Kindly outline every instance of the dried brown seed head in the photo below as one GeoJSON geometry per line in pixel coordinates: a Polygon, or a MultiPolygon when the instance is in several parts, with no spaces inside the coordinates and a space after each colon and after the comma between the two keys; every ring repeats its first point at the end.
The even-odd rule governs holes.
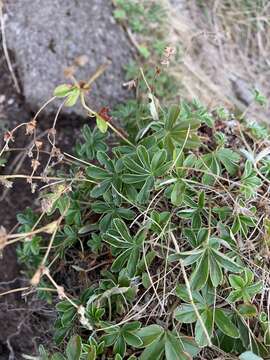
{"type": "Polygon", "coordinates": [[[81,67],[85,66],[89,61],[89,57],[86,55],[81,55],[77,57],[76,57],[74,61],[74,64],[81,67]]]}
{"type": "Polygon", "coordinates": [[[31,121],[26,124],[26,135],[32,135],[35,131],[37,122],[36,124],[36,120],[33,120],[31,121]]]}
{"type": "Polygon", "coordinates": [[[40,165],[40,163],[37,159],[33,159],[31,162],[31,167],[33,168],[33,172],[34,170],[35,172],[40,165]]]}
{"type": "Polygon", "coordinates": [[[4,135],[4,141],[7,142],[11,141],[14,142],[15,140],[14,135],[13,137],[13,132],[11,131],[7,131],[4,135]]]}

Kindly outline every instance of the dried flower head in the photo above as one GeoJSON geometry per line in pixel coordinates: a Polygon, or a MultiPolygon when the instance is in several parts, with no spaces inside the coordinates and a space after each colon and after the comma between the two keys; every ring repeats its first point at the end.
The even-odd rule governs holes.
{"type": "Polygon", "coordinates": [[[35,145],[37,149],[41,149],[41,148],[43,144],[43,142],[41,141],[37,141],[39,140],[35,141],[35,145]]]}
{"type": "Polygon", "coordinates": [[[7,131],[4,135],[4,141],[7,142],[11,141],[14,142],[15,140],[14,135],[13,137],[13,132],[11,131],[7,131]]]}
{"type": "Polygon", "coordinates": [[[12,188],[13,184],[14,183],[10,181],[5,178],[0,178],[0,184],[7,188],[12,188]]]}
{"type": "Polygon", "coordinates": [[[40,166],[40,162],[36,159],[32,159],[31,164],[32,169],[33,167],[33,171],[36,171],[39,166],[40,166]]]}
{"type": "Polygon", "coordinates": [[[47,198],[43,198],[41,201],[41,208],[42,212],[48,213],[52,210],[53,202],[51,199],[47,198]]]}
{"type": "Polygon", "coordinates": [[[85,66],[89,61],[89,57],[86,55],[81,55],[77,57],[76,57],[74,61],[74,64],[81,67],[85,66]]]}
{"type": "Polygon", "coordinates": [[[82,326],[83,326],[89,330],[92,330],[93,328],[89,321],[86,317],[86,310],[84,306],[83,305],[79,305],[77,312],[79,316],[79,320],[82,326]]]}
{"type": "Polygon", "coordinates": [[[66,78],[70,78],[74,76],[76,69],[76,67],[74,66],[68,66],[70,67],[66,67],[64,70],[64,75],[66,78]]]}
{"type": "Polygon", "coordinates": [[[135,79],[131,80],[127,82],[123,83],[123,87],[127,88],[128,90],[132,90],[132,89],[137,87],[137,83],[135,79]]]}
{"type": "Polygon", "coordinates": [[[61,300],[65,298],[65,294],[64,287],[62,286],[57,286],[56,291],[57,289],[58,296],[60,300],[61,298],[61,300]]]}
{"type": "Polygon", "coordinates": [[[37,189],[37,184],[35,183],[31,183],[31,191],[33,195],[36,191],[37,189]]]}
{"type": "Polygon", "coordinates": [[[161,64],[167,66],[169,65],[172,58],[176,51],[175,47],[172,47],[168,46],[164,49],[163,58],[161,61],[161,64]]]}
{"type": "Polygon", "coordinates": [[[26,135],[31,135],[35,132],[36,128],[36,124],[37,124],[36,120],[33,120],[29,122],[26,125],[26,135]]]}
{"type": "Polygon", "coordinates": [[[103,107],[98,113],[103,119],[104,120],[109,122],[112,118],[109,114],[109,108],[107,107],[103,107]]]}
{"type": "Polygon", "coordinates": [[[62,161],[64,157],[64,156],[59,148],[55,147],[53,147],[52,152],[52,157],[56,157],[59,161],[62,161]]]}
{"type": "Polygon", "coordinates": [[[161,65],[168,66],[169,66],[170,62],[168,59],[164,59],[162,60],[161,61],[161,65]]]}
{"type": "Polygon", "coordinates": [[[56,134],[56,129],[55,128],[52,128],[48,129],[48,135],[50,135],[55,136],[56,134]]]}
{"type": "Polygon", "coordinates": [[[35,273],[30,281],[31,285],[36,287],[39,283],[45,271],[45,267],[44,266],[40,266],[35,273]]]}
{"type": "Polygon", "coordinates": [[[175,47],[171,47],[169,46],[165,48],[164,52],[164,56],[168,58],[169,58],[173,55],[174,55],[176,51],[175,47]]]}

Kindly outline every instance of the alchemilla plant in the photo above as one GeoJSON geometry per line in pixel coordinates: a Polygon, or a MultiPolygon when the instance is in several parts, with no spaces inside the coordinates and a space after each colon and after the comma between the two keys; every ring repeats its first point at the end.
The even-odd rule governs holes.
{"type": "MultiPolygon", "coordinates": [[[[1,249],[18,240],[18,256],[31,280],[29,288],[44,299],[55,304],[58,316],[55,323],[51,351],[40,345],[40,355],[29,359],[55,360],[136,359],[145,360],[212,359],[217,357],[227,359],[267,359],[270,355],[269,300],[269,243],[270,229],[269,206],[270,163],[269,132],[265,127],[236,118],[224,109],[218,108],[209,113],[197,100],[191,103],[183,102],[171,106],[161,105],[155,95],[155,89],[141,71],[142,77],[132,84],[138,87],[143,83],[148,93],[133,103],[130,118],[127,114],[129,103],[118,108],[117,115],[126,119],[121,124],[122,128],[115,126],[106,108],[96,113],[86,103],[85,94],[89,87],[87,83],[77,83],[56,87],[54,98],[63,98],[62,106],[72,106],[79,100],[93,121],[82,129],[82,141],[77,143],[74,154],[63,156],[55,146],[54,132],[50,130],[52,150],[45,168],[40,175],[35,175],[40,166],[39,158],[32,155],[32,174],[26,179],[35,190],[34,183],[40,180],[47,183],[41,194],[41,214],[28,209],[17,217],[20,225],[18,233],[9,235],[2,227],[0,239],[1,249]],[[69,159],[70,171],[55,169],[55,164],[69,159]],[[108,129],[112,129],[115,135],[109,135],[108,129]]],[[[13,130],[5,135],[4,156],[15,134],[13,130]]],[[[30,135],[36,133],[36,119],[24,125],[30,135]]],[[[2,184],[9,187],[15,175],[1,175],[2,184]]],[[[43,146],[36,141],[34,155],[43,146]]]]}

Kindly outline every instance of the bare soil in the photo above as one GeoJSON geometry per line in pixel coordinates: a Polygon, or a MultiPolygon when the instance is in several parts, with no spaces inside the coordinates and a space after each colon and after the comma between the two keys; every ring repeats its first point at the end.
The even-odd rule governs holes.
{"type": "MultiPolygon", "coordinates": [[[[55,319],[53,308],[31,295],[23,298],[21,291],[0,298],[0,360],[22,360],[22,354],[34,355],[39,344],[45,344],[51,335],[52,326],[55,319]]],[[[12,129],[20,123],[30,121],[34,114],[28,106],[22,94],[17,94],[12,81],[4,56],[0,52],[0,146],[3,146],[3,136],[6,130],[12,129]]],[[[16,227],[16,214],[29,206],[33,207],[38,206],[37,195],[32,193],[29,185],[24,179],[14,182],[12,189],[7,189],[1,186],[0,191],[0,224],[10,231],[16,227]]],[[[27,281],[24,276],[23,269],[17,261],[15,247],[6,247],[0,262],[0,293],[10,290],[27,286],[27,281]]],[[[15,143],[8,155],[8,165],[4,168],[0,168],[0,173],[12,173],[29,174],[30,168],[30,162],[23,151],[18,150],[23,149],[30,143],[23,130],[17,134],[15,143]]],[[[84,120],[75,116],[60,119],[57,128],[57,145],[64,151],[71,151],[80,132],[84,120]]],[[[50,117],[40,117],[39,122],[39,131],[44,132],[51,127],[52,121],[50,117]]]]}

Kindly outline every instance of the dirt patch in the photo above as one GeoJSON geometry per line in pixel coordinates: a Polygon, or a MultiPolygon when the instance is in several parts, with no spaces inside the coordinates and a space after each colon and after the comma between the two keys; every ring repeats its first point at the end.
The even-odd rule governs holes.
{"type": "MultiPolygon", "coordinates": [[[[30,295],[25,298],[20,292],[0,298],[0,321],[1,325],[0,338],[0,360],[22,359],[22,353],[35,354],[40,343],[46,344],[51,337],[52,324],[55,319],[55,313],[52,307],[30,295]]],[[[14,88],[12,80],[2,53],[0,53],[0,63],[1,67],[0,76],[0,143],[2,149],[3,141],[3,136],[6,130],[12,129],[20,123],[30,121],[34,114],[26,104],[23,95],[17,94],[14,88]]],[[[30,185],[24,180],[17,180],[11,189],[7,189],[1,186],[0,193],[0,223],[10,232],[16,225],[16,214],[29,206],[34,207],[40,206],[37,200],[37,194],[32,194],[30,185]]],[[[15,247],[7,247],[0,262],[0,293],[10,290],[27,286],[28,282],[23,275],[22,268],[17,262],[15,247]]],[[[12,173],[29,174],[30,169],[30,161],[26,155],[26,151],[20,151],[29,145],[29,138],[25,136],[25,130],[17,132],[15,142],[8,153],[8,164],[5,168],[1,168],[1,173],[12,173]]],[[[64,117],[60,118],[57,127],[57,146],[66,151],[70,152],[80,134],[80,129],[84,122],[89,121],[76,116],[69,116],[68,119],[64,117]]],[[[53,118],[48,116],[41,116],[38,125],[40,133],[45,133],[51,126],[53,118]]]]}
{"type": "MultiPolygon", "coordinates": [[[[22,299],[21,293],[16,293],[0,298],[0,321],[1,325],[0,338],[0,360],[22,359],[21,353],[33,353],[36,349],[35,337],[38,337],[42,333],[38,328],[37,324],[44,329],[46,328],[41,324],[49,321],[45,318],[43,313],[39,319],[39,312],[41,305],[37,300],[33,300],[29,303],[22,299]]],[[[23,96],[16,93],[10,74],[6,65],[5,59],[2,53],[0,53],[0,62],[1,66],[0,77],[0,137],[2,142],[4,132],[8,129],[14,128],[18,123],[28,121],[32,115],[30,109],[25,105],[23,96]]],[[[11,230],[16,223],[16,213],[24,209],[33,203],[33,197],[30,190],[26,187],[24,182],[20,181],[15,183],[12,189],[9,191],[1,186],[0,196],[2,200],[0,204],[0,215],[1,223],[6,229],[11,230]]],[[[7,247],[4,251],[2,259],[0,261],[0,293],[4,292],[12,288],[19,288],[25,286],[26,282],[23,278],[21,272],[21,268],[17,262],[15,248],[11,247],[7,247]]],[[[15,151],[9,154],[9,166],[1,172],[11,171],[18,166],[18,153],[15,151]]],[[[19,148],[23,148],[26,143],[25,138],[20,134],[15,145],[19,148]]]]}

